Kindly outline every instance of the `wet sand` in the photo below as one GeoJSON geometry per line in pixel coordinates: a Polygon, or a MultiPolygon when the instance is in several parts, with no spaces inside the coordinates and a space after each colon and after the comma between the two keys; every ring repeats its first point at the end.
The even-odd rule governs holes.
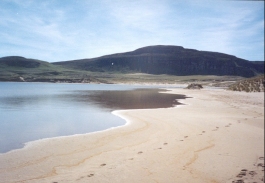
{"type": "Polygon", "coordinates": [[[176,108],[160,109],[148,109],[116,111],[115,114],[127,120],[127,125],[102,132],[59,138],[48,139],[30,143],[25,148],[0,155],[0,182],[46,182],[50,183],[73,182],[128,182],[157,182],[166,183],[179,182],[194,183],[255,182],[262,182],[264,170],[264,93],[244,93],[221,90],[196,90],[174,89],[169,93],[183,94],[194,98],[189,98],[179,101],[186,104],[176,108]]]}

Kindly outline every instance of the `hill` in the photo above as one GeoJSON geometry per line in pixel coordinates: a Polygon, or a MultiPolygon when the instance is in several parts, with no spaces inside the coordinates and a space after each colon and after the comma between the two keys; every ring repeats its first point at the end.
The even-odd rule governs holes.
{"type": "Polygon", "coordinates": [[[50,73],[55,72],[52,74],[57,74],[55,70],[55,66],[47,62],[37,60],[33,59],[28,59],[23,57],[15,56],[11,56],[9,57],[4,57],[0,58],[0,77],[1,81],[16,81],[23,80],[24,75],[25,76],[30,77],[35,77],[42,73],[48,75],[48,73],[50,73]]]}
{"type": "Polygon", "coordinates": [[[11,56],[9,57],[4,57],[0,58],[0,63],[3,67],[4,65],[7,66],[12,67],[31,68],[36,68],[41,66],[42,65],[47,65],[50,63],[46,62],[33,59],[27,59],[23,57],[17,56],[11,56]]]}
{"type": "Polygon", "coordinates": [[[260,74],[264,74],[264,61],[248,61],[234,56],[221,53],[194,50],[192,49],[186,49],[180,46],[147,46],[149,47],[140,48],[134,51],[103,56],[97,58],[77,60],[52,63],[44,61],[16,56],[6,57],[0,58],[0,81],[18,81],[41,82],[56,82],[79,83],[83,82],[88,83],[92,82],[101,83],[154,83],[165,83],[188,82],[200,81],[207,82],[215,81],[214,82],[223,86],[223,81],[229,81],[229,84],[240,79],[248,77],[252,77],[260,74]]]}
{"type": "Polygon", "coordinates": [[[192,49],[186,49],[180,46],[165,46],[160,45],[156,46],[151,46],[140,48],[134,51],[103,56],[97,58],[77,60],[58,62],[52,64],[67,68],[97,72],[133,73],[162,74],[181,76],[196,75],[216,75],[221,76],[228,75],[233,76],[252,77],[264,73],[264,62],[258,62],[260,61],[253,62],[238,58],[234,56],[222,53],[204,51],[200,51],[192,49]]]}
{"type": "Polygon", "coordinates": [[[0,81],[14,81],[25,82],[23,81],[32,82],[58,82],[75,83],[79,83],[86,82],[84,83],[97,82],[105,82],[95,78],[91,76],[86,72],[75,70],[63,68],[64,67],[54,65],[48,62],[32,59],[16,56],[11,56],[9,57],[4,57],[0,58],[0,81]]]}

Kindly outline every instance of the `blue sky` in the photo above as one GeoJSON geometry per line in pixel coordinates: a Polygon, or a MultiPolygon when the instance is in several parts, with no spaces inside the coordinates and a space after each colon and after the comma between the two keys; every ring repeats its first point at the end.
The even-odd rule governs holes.
{"type": "Polygon", "coordinates": [[[171,0],[45,0],[0,0],[0,57],[14,55],[43,60],[49,62],[98,57],[108,54],[131,51],[141,47],[152,45],[176,45],[199,50],[220,52],[230,54],[248,60],[264,60],[264,1],[251,1],[187,0],[183,1],[171,0]]]}

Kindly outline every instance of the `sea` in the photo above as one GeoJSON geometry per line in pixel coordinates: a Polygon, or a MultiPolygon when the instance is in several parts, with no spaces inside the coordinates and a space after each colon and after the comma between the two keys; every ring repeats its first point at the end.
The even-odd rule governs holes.
{"type": "Polygon", "coordinates": [[[176,99],[185,99],[186,95],[176,95],[162,93],[167,90],[162,90],[160,86],[133,85],[115,84],[79,84],[57,83],[35,83],[13,82],[0,82],[0,153],[5,153],[15,149],[21,148],[28,142],[46,138],[75,135],[76,134],[83,134],[100,131],[123,125],[127,122],[110,112],[115,110],[138,109],[148,109],[173,107],[180,104],[176,99]]]}

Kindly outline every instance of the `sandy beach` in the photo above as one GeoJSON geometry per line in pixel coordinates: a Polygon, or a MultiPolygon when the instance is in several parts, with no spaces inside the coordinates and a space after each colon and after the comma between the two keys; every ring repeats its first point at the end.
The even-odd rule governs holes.
{"type": "Polygon", "coordinates": [[[0,155],[0,183],[18,182],[29,183],[33,182],[44,183],[84,182],[97,183],[139,183],[209,183],[264,182],[264,93],[256,93],[234,92],[221,89],[204,89],[200,90],[172,89],[169,93],[183,94],[192,97],[179,102],[186,104],[175,108],[115,111],[114,114],[124,118],[128,123],[124,126],[100,132],[88,134],[40,140],[27,144],[25,148],[13,151],[0,155]]]}

